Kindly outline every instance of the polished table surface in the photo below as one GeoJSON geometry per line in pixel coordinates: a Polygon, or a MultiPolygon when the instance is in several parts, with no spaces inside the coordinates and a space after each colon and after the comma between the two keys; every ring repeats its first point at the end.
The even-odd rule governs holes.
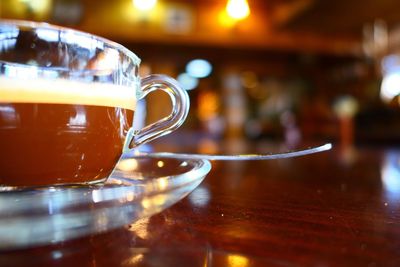
{"type": "Polygon", "coordinates": [[[200,186],[188,196],[170,208],[152,217],[139,220],[123,228],[106,233],[44,247],[0,253],[0,266],[197,266],[228,266],[232,267],[261,266],[400,266],[400,150],[388,147],[370,146],[342,147],[336,144],[331,151],[298,158],[267,161],[229,162],[213,162],[212,170],[200,186]]]}

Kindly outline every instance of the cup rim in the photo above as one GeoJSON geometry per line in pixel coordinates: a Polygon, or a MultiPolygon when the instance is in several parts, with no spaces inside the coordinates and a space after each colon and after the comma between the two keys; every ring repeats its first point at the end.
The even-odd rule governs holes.
{"type": "MultiPolygon", "coordinates": [[[[2,32],[2,28],[5,26],[15,26],[19,28],[23,27],[33,29],[48,29],[57,31],[61,32],[65,32],[69,31],[75,34],[88,38],[92,38],[97,40],[108,45],[113,48],[130,58],[135,66],[139,66],[141,61],[139,57],[133,52],[122,45],[118,43],[103,37],[94,34],[71,28],[57,25],[45,22],[40,22],[24,20],[10,19],[0,19],[0,35],[2,32]]],[[[0,59],[0,62],[9,65],[19,67],[34,67],[37,69],[45,71],[62,71],[71,73],[75,73],[94,74],[100,72],[104,72],[104,69],[96,69],[74,70],[70,69],[66,67],[42,66],[31,66],[26,64],[9,61],[0,59]]]]}

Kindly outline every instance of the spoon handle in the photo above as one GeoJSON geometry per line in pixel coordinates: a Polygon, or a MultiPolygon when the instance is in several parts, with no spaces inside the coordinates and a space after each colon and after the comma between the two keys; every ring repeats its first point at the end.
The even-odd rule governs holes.
{"type": "Polygon", "coordinates": [[[155,158],[165,158],[188,159],[196,159],[219,160],[223,161],[240,160],[242,161],[247,160],[269,160],[296,157],[317,153],[329,150],[332,148],[332,144],[328,143],[323,145],[303,150],[284,152],[285,153],[269,154],[249,154],[227,155],[222,155],[200,154],[174,153],[164,152],[147,152],[135,151],[134,156],[141,156],[155,158]]]}

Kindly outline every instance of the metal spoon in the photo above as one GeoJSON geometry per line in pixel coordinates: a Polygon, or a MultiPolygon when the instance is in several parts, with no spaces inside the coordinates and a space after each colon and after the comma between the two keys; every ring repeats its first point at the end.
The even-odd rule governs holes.
{"type": "Polygon", "coordinates": [[[323,145],[303,150],[293,151],[283,153],[271,154],[250,154],[228,155],[222,155],[200,154],[174,153],[166,152],[147,152],[135,151],[133,156],[139,156],[155,158],[165,158],[188,159],[196,159],[219,160],[225,161],[238,160],[269,160],[296,157],[317,153],[329,150],[332,148],[332,144],[328,143],[323,145]]]}

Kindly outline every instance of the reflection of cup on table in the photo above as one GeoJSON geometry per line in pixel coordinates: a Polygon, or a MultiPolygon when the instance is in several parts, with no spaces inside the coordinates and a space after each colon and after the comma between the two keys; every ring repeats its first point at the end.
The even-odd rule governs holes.
{"type": "Polygon", "coordinates": [[[187,116],[189,105],[187,93],[179,88],[175,80],[162,75],[152,75],[142,79],[138,76],[139,58],[122,46],[98,37],[69,29],[38,23],[15,21],[1,21],[0,26],[0,186],[21,186],[94,183],[104,181],[112,171],[123,150],[150,141],[179,127],[187,116]],[[131,129],[137,99],[138,100],[155,90],[162,90],[170,95],[173,105],[172,113],[167,117],[136,132],[131,129]]]}

